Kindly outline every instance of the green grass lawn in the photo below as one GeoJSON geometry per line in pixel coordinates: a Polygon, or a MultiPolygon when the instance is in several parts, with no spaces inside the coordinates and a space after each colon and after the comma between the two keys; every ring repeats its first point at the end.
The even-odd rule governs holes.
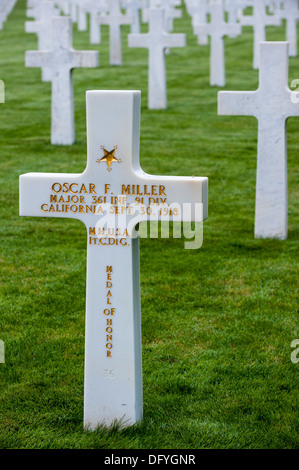
{"type": "MultiPolygon", "coordinates": [[[[100,448],[104,449],[299,448],[299,364],[291,361],[291,342],[299,336],[298,311],[298,247],[299,231],[298,190],[299,118],[288,120],[288,161],[289,235],[286,241],[254,240],[254,217],[257,123],[254,118],[217,116],[217,88],[209,86],[209,46],[198,46],[187,15],[175,21],[175,32],[186,32],[188,47],[172,49],[167,58],[168,110],[153,111],[147,110],[147,50],[127,48],[127,26],[123,31],[123,67],[109,66],[108,30],[102,27],[102,45],[90,46],[88,32],[79,32],[74,25],[74,48],[100,50],[100,67],[96,69],[75,69],[74,76],[76,143],[71,146],[51,146],[50,141],[50,84],[41,82],[41,70],[24,66],[25,51],[37,49],[36,35],[24,33],[25,1],[19,0],[0,34],[0,78],[6,83],[5,104],[0,105],[1,244],[0,249],[1,273],[0,338],[5,343],[5,363],[0,364],[0,448],[100,448]],[[140,249],[142,318],[144,416],[142,423],[127,429],[101,429],[91,433],[83,430],[84,329],[86,257],[86,229],[79,221],[18,217],[18,176],[27,172],[82,172],[86,163],[86,132],[85,91],[89,89],[139,89],[142,93],[141,134],[141,165],[148,174],[208,176],[209,180],[209,218],[204,224],[204,240],[201,250],[185,250],[183,239],[142,239],[140,249]]],[[[252,30],[244,27],[242,37],[226,40],[226,90],[255,90],[258,85],[258,73],[252,69],[252,30]]],[[[267,40],[284,40],[286,29],[282,27],[267,29],[267,40]]],[[[289,82],[299,77],[299,57],[290,59],[289,82]]]]}

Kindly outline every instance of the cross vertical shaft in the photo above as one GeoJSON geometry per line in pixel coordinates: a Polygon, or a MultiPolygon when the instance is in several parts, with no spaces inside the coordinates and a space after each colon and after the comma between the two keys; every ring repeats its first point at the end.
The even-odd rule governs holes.
{"type": "Polygon", "coordinates": [[[240,25],[227,23],[224,20],[225,17],[224,12],[224,7],[222,3],[212,3],[210,6],[211,22],[204,24],[198,24],[194,26],[194,32],[199,35],[205,34],[211,37],[210,66],[210,86],[225,86],[225,61],[224,40],[224,36],[228,35],[235,37],[241,33],[241,29],[240,25]]]}
{"type": "Polygon", "coordinates": [[[143,47],[148,48],[149,52],[148,69],[148,105],[149,109],[165,109],[167,105],[166,74],[165,55],[165,49],[171,47],[185,47],[185,34],[168,34],[165,30],[165,14],[163,9],[159,8],[149,8],[149,31],[145,34],[129,34],[128,39],[129,47],[143,47]]]}

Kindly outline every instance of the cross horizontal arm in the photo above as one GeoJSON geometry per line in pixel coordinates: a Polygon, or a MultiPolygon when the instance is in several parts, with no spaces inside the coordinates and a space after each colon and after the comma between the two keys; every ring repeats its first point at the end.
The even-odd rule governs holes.
{"type": "Polygon", "coordinates": [[[109,15],[99,15],[97,18],[97,20],[98,24],[109,25],[130,25],[133,21],[133,17],[131,16],[127,16],[121,15],[117,18],[118,17],[112,17],[109,15]]]}
{"type": "Polygon", "coordinates": [[[177,33],[175,34],[169,34],[171,35],[166,34],[162,35],[164,36],[164,47],[185,47],[186,45],[186,37],[184,33],[177,33]]]}
{"type": "Polygon", "coordinates": [[[252,116],[256,116],[254,103],[256,99],[257,91],[242,92],[236,91],[231,92],[229,91],[222,91],[218,93],[218,115],[233,115],[252,116]]]}
{"type": "Polygon", "coordinates": [[[85,68],[89,68],[98,67],[99,65],[99,55],[98,51],[74,51],[73,54],[73,67],[76,68],[84,67],[85,68]]]}
{"type": "Polygon", "coordinates": [[[281,24],[281,18],[277,16],[265,14],[262,18],[258,17],[258,15],[241,15],[240,18],[240,23],[244,26],[251,26],[255,28],[257,27],[276,26],[280,26],[281,24]]]}
{"type": "Polygon", "coordinates": [[[143,34],[129,34],[128,37],[128,46],[131,47],[149,48],[150,41],[149,34],[147,33],[143,34]]]}
{"type": "Polygon", "coordinates": [[[178,204],[182,209],[184,204],[194,205],[194,204],[199,203],[203,204],[203,220],[208,219],[208,178],[204,177],[164,176],[144,174],[141,169],[137,174],[138,180],[133,182],[141,186],[145,183],[149,187],[154,186],[166,188],[164,193],[167,193],[167,205],[178,204]]]}
{"type": "Polygon", "coordinates": [[[98,15],[97,19],[97,23],[99,24],[108,25],[111,23],[111,18],[108,17],[110,16],[102,15],[98,15]]]}
{"type": "Polygon", "coordinates": [[[51,60],[52,55],[52,51],[26,51],[25,54],[25,66],[28,67],[41,67],[46,66],[49,64],[49,60],[51,60]]]}
{"type": "Polygon", "coordinates": [[[255,17],[252,15],[241,15],[240,17],[240,21],[243,26],[254,26],[255,22],[255,17]]]}
{"type": "Polygon", "coordinates": [[[215,30],[215,29],[214,25],[209,23],[207,24],[200,24],[194,25],[194,33],[197,35],[201,34],[210,35],[214,35],[219,37],[240,35],[241,33],[241,25],[237,24],[227,24],[223,22],[223,23],[220,28],[215,30]]]}
{"type": "MultiPolygon", "coordinates": [[[[57,203],[57,193],[60,197],[67,193],[79,197],[82,190],[82,177],[80,174],[32,173],[27,173],[19,177],[20,188],[19,191],[19,208],[20,216],[45,217],[65,217],[67,213],[69,217],[78,219],[82,218],[77,213],[72,216],[72,212],[70,206],[63,212],[49,211],[50,206],[57,203]]],[[[86,191],[90,192],[90,187],[88,184],[87,187],[86,191]]]]}
{"type": "Polygon", "coordinates": [[[282,22],[280,17],[278,16],[270,15],[266,15],[265,26],[281,26],[281,24],[282,22]]]}
{"type": "Polygon", "coordinates": [[[195,34],[198,35],[200,34],[209,35],[214,31],[213,27],[209,23],[207,24],[194,24],[194,25],[193,29],[195,34]]]}

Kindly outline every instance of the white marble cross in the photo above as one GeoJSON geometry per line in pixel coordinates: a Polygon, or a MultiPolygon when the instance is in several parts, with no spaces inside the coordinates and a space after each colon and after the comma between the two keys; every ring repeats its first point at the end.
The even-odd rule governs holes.
{"type": "Polygon", "coordinates": [[[72,76],[72,69],[79,67],[98,67],[98,51],[77,51],[72,48],[72,21],[70,17],[54,17],[52,20],[52,45],[51,50],[39,51],[26,51],[25,60],[26,67],[47,67],[51,69],[52,92],[51,119],[51,144],[70,145],[75,141],[74,109],[73,89],[72,76]]]}
{"type": "Polygon", "coordinates": [[[287,182],[286,119],[291,116],[299,116],[299,105],[291,98],[297,94],[288,88],[288,42],[262,42],[260,46],[259,88],[255,91],[242,92],[238,91],[221,91],[218,95],[218,115],[232,115],[255,116],[258,120],[258,139],[256,193],[255,218],[255,238],[268,238],[287,239],[287,182]]]}
{"type": "MultiPolygon", "coordinates": [[[[207,19],[209,11],[209,5],[208,0],[191,0],[193,1],[189,4],[188,11],[192,18],[192,26],[195,35],[194,27],[195,28],[199,25],[207,24],[207,19]]],[[[208,45],[208,34],[198,34],[198,45],[208,45]]]]}
{"type": "Polygon", "coordinates": [[[85,0],[75,0],[76,4],[77,2],[78,11],[77,9],[78,17],[77,23],[78,27],[78,31],[84,32],[82,31],[87,31],[88,27],[87,18],[87,14],[85,8],[84,9],[85,4],[85,0]]]}
{"type": "MultiPolygon", "coordinates": [[[[42,51],[51,50],[52,44],[52,38],[51,23],[52,17],[57,16],[57,10],[54,5],[53,1],[42,1],[39,6],[39,21],[27,21],[25,24],[25,31],[28,33],[36,33],[38,38],[38,49],[42,51]]],[[[51,69],[47,67],[42,67],[42,81],[51,81],[51,69]]]]}
{"type": "Polygon", "coordinates": [[[94,429],[102,423],[109,426],[117,420],[122,420],[122,426],[128,426],[142,419],[143,412],[142,385],[141,328],[139,266],[139,237],[134,235],[134,228],[139,221],[148,219],[149,213],[162,220],[160,211],[168,212],[169,220],[175,220],[174,206],[190,205],[195,209],[197,204],[202,210],[197,221],[207,218],[208,180],[203,177],[191,177],[159,176],[147,174],[142,171],[139,160],[140,122],[140,91],[87,91],[87,166],[83,174],[30,173],[20,176],[20,216],[74,218],[83,222],[87,230],[87,279],[85,347],[84,424],[86,428],[94,429]]]}
{"type": "Polygon", "coordinates": [[[98,15],[107,11],[107,0],[86,0],[84,7],[86,12],[90,14],[90,22],[89,26],[90,38],[90,44],[100,44],[101,40],[101,28],[98,22],[98,15]]]}
{"type": "Polygon", "coordinates": [[[149,0],[149,7],[143,10],[143,21],[148,23],[149,19],[149,13],[150,9],[155,8],[160,8],[164,10],[165,16],[164,14],[165,22],[165,31],[170,33],[173,29],[173,20],[177,18],[182,18],[182,10],[176,8],[176,6],[180,6],[181,3],[180,0],[149,0]]]}
{"type": "Polygon", "coordinates": [[[289,56],[293,57],[297,56],[297,26],[299,19],[299,15],[298,0],[284,0],[283,5],[283,9],[279,11],[280,17],[286,19],[286,39],[289,43],[289,56]]]}
{"type": "Polygon", "coordinates": [[[140,32],[140,11],[145,5],[145,1],[143,0],[127,0],[126,4],[128,16],[132,17],[132,20],[130,32],[135,34],[139,34],[140,32]]]}
{"type": "Polygon", "coordinates": [[[98,23],[108,25],[109,27],[110,54],[110,65],[122,65],[122,44],[121,25],[128,25],[133,22],[133,18],[127,14],[122,14],[120,6],[120,0],[109,0],[108,7],[109,5],[109,12],[106,14],[100,14],[98,17],[98,23]]]}
{"type": "Polygon", "coordinates": [[[253,15],[240,15],[240,22],[242,26],[252,26],[254,34],[253,57],[253,68],[258,70],[259,62],[259,43],[266,41],[266,26],[281,26],[281,19],[279,16],[267,14],[266,9],[265,0],[252,0],[253,15]]]}
{"type": "Polygon", "coordinates": [[[224,36],[226,35],[235,37],[241,33],[241,26],[238,24],[225,23],[224,18],[224,8],[223,4],[219,2],[210,5],[210,11],[211,19],[210,23],[195,26],[194,29],[195,34],[208,34],[211,38],[210,65],[210,86],[225,86],[225,63],[224,40],[224,36]]]}
{"type": "Polygon", "coordinates": [[[129,47],[137,47],[148,48],[149,52],[148,79],[148,109],[166,109],[167,105],[166,75],[165,54],[165,49],[173,47],[184,47],[186,44],[185,34],[168,34],[165,30],[165,14],[163,9],[157,8],[151,8],[149,11],[149,32],[144,34],[129,34],[128,39],[128,43],[129,47]]]}

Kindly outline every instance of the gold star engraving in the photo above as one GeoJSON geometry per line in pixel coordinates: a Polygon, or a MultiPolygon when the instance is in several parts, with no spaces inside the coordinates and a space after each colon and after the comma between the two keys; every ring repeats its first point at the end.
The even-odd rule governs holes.
{"type": "Polygon", "coordinates": [[[113,162],[117,162],[120,163],[123,161],[119,158],[116,158],[115,156],[115,152],[117,148],[117,146],[114,147],[113,150],[109,151],[107,151],[102,145],[101,148],[104,152],[104,156],[102,158],[98,159],[97,158],[97,163],[106,162],[107,164],[107,171],[109,171],[109,173],[112,169],[111,166],[113,162]]]}

